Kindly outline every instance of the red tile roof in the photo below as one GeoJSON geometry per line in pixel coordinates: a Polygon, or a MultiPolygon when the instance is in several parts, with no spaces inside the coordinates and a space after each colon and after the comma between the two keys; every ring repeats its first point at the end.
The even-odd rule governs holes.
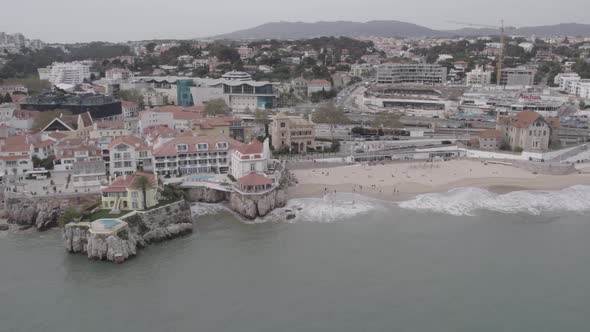
{"type": "Polygon", "coordinates": [[[153,153],[154,156],[174,156],[178,154],[177,145],[182,144],[187,144],[188,150],[181,153],[195,153],[202,152],[225,151],[238,147],[241,143],[231,138],[222,136],[181,136],[173,139],[154,148],[153,153]],[[229,144],[227,149],[217,149],[217,143],[225,142],[229,144]],[[202,144],[204,143],[208,144],[208,150],[197,150],[197,144],[202,144]]]}
{"type": "Polygon", "coordinates": [[[480,138],[500,138],[502,137],[502,133],[498,130],[492,129],[488,130],[485,130],[480,132],[479,135],[480,138]]]}
{"type": "Polygon", "coordinates": [[[259,141],[255,139],[251,142],[249,144],[245,144],[240,146],[236,148],[236,151],[242,154],[243,155],[261,154],[263,153],[264,145],[259,141]]]}
{"type": "Polygon", "coordinates": [[[132,147],[136,148],[140,148],[145,147],[145,143],[144,143],[143,139],[140,138],[136,136],[120,136],[111,141],[110,145],[109,143],[109,148],[111,148],[121,144],[125,144],[132,147]]]}
{"type": "Polygon", "coordinates": [[[251,173],[238,179],[239,184],[245,186],[265,185],[269,185],[272,184],[272,180],[262,175],[255,173],[251,173]]]}
{"type": "Polygon", "coordinates": [[[140,177],[146,177],[153,186],[157,186],[157,181],[156,177],[153,173],[137,172],[132,175],[124,176],[120,176],[114,179],[112,183],[107,187],[101,190],[104,192],[126,192],[128,188],[131,189],[134,187],[136,179],[140,177]]]}

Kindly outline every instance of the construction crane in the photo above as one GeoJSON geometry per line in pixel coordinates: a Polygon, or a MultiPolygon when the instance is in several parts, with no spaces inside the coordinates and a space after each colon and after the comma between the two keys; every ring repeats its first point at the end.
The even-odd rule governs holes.
{"type": "Polygon", "coordinates": [[[451,21],[447,21],[447,22],[465,26],[476,27],[491,28],[500,29],[500,46],[498,54],[497,69],[497,78],[496,76],[497,85],[500,85],[502,68],[503,67],[504,57],[505,31],[504,22],[502,19],[500,26],[480,24],[470,23],[451,21]]]}

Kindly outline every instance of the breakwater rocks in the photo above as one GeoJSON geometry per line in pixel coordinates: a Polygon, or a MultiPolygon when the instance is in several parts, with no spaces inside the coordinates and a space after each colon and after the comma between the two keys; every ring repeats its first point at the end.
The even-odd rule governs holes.
{"type": "Polygon", "coordinates": [[[150,244],[165,241],[191,233],[193,229],[192,217],[189,203],[181,201],[147,211],[141,211],[133,212],[121,218],[122,223],[111,231],[97,231],[92,223],[79,223],[69,224],[64,227],[63,234],[65,248],[68,252],[86,254],[90,260],[104,260],[121,263],[136,255],[138,250],[150,244]]]}

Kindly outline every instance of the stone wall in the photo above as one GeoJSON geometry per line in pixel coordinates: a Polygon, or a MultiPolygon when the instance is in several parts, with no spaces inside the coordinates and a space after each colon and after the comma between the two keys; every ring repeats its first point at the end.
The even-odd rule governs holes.
{"type": "Polygon", "coordinates": [[[68,252],[86,254],[89,259],[104,260],[121,263],[136,255],[139,249],[153,243],[169,240],[193,232],[192,217],[189,204],[184,201],[180,201],[144,212],[140,211],[132,212],[120,219],[127,222],[127,227],[115,234],[104,235],[90,233],[88,224],[83,223],[68,225],[63,230],[64,245],[68,252]]]}
{"type": "Polygon", "coordinates": [[[263,217],[276,208],[280,208],[285,206],[287,201],[287,194],[282,190],[278,189],[262,195],[243,195],[234,191],[230,195],[229,204],[231,209],[248,219],[254,219],[258,217],[263,217]]]}

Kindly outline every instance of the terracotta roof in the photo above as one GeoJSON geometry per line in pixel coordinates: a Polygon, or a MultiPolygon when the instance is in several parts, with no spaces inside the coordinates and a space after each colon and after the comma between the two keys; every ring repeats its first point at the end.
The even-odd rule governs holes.
{"type": "Polygon", "coordinates": [[[104,192],[126,192],[128,188],[133,188],[135,184],[136,179],[140,177],[146,177],[153,186],[156,186],[157,184],[156,176],[152,173],[147,173],[138,171],[132,175],[124,176],[120,176],[114,179],[112,183],[107,187],[101,190],[104,192]]]}
{"type": "Polygon", "coordinates": [[[263,185],[268,185],[272,184],[272,180],[262,175],[255,173],[251,173],[238,179],[239,184],[242,185],[246,186],[263,185]]]}
{"type": "Polygon", "coordinates": [[[309,81],[308,85],[331,85],[331,83],[329,81],[321,79],[315,79],[317,80],[313,80],[309,81]]]}
{"type": "Polygon", "coordinates": [[[51,137],[57,139],[62,139],[66,137],[67,137],[67,135],[63,133],[59,132],[52,132],[48,134],[51,137]]]}
{"type": "Polygon", "coordinates": [[[125,144],[132,147],[136,148],[140,148],[145,146],[144,140],[136,136],[121,136],[116,138],[109,144],[109,148],[111,148],[121,144],[125,144]]]}
{"type": "Polygon", "coordinates": [[[50,140],[46,140],[42,141],[33,145],[36,148],[40,148],[47,147],[51,146],[55,144],[55,142],[50,140]]]}
{"type": "Polygon", "coordinates": [[[485,130],[480,132],[479,135],[480,138],[500,138],[502,137],[502,133],[498,130],[492,129],[488,129],[490,130],[485,130]]]}
{"type": "Polygon", "coordinates": [[[126,129],[126,123],[123,121],[108,121],[104,120],[104,121],[95,122],[97,129],[126,129]]]}
{"type": "Polygon", "coordinates": [[[262,154],[263,153],[264,145],[259,141],[255,139],[251,142],[249,144],[245,144],[240,146],[236,148],[236,151],[242,154],[243,155],[262,154]]]}
{"type": "Polygon", "coordinates": [[[182,144],[187,144],[188,150],[181,153],[196,153],[201,152],[226,151],[235,148],[241,144],[241,143],[231,138],[222,136],[185,136],[175,138],[154,148],[153,155],[157,157],[160,156],[174,156],[178,154],[177,145],[182,144]],[[224,149],[217,149],[217,143],[225,142],[228,143],[228,148],[224,149]],[[209,145],[207,150],[197,150],[197,144],[202,144],[205,143],[209,145]]]}
{"type": "Polygon", "coordinates": [[[137,103],[129,101],[122,100],[121,103],[123,108],[132,108],[139,107],[139,105],[137,103]]]}
{"type": "Polygon", "coordinates": [[[27,155],[11,156],[0,156],[0,160],[9,161],[14,161],[26,159],[30,159],[30,155],[26,154],[27,155]]]}

